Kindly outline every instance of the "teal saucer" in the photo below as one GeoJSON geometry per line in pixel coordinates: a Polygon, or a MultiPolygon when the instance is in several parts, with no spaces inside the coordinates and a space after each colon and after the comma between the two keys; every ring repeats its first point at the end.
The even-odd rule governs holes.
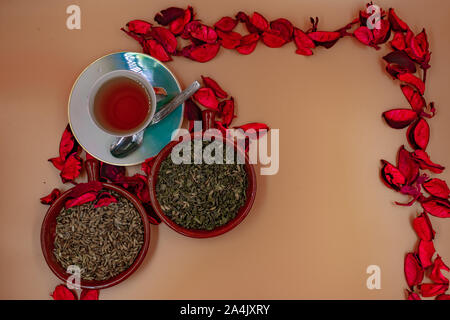
{"type": "Polygon", "coordinates": [[[69,123],[76,139],[85,151],[99,160],[110,164],[128,166],[140,164],[150,157],[156,156],[162,148],[171,141],[172,133],[179,129],[183,120],[184,103],[160,122],[145,129],[144,141],[140,148],[125,158],[116,158],[111,155],[109,148],[115,137],[100,130],[89,116],[88,107],[88,99],[91,88],[98,78],[111,71],[118,70],[128,70],[136,72],[143,76],[155,87],[163,87],[166,91],[168,96],[157,102],[157,109],[181,91],[180,85],[171,71],[159,61],[145,54],[130,52],[120,52],[103,56],[89,65],[79,76],[73,86],[68,103],[69,123]]]}

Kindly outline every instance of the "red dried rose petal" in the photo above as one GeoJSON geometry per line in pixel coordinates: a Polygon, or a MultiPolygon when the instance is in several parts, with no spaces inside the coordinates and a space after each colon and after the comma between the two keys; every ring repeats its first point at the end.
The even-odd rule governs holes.
{"type": "Polygon", "coordinates": [[[260,14],[258,12],[254,12],[250,18],[250,23],[254,26],[260,31],[267,31],[269,28],[269,24],[267,20],[260,14]]]}
{"type": "Polygon", "coordinates": [[[242,35],[236,32],[223,32],[219,30],[217,30],[218,37],[220,38],[220,42],[223,47],[229,49],[233,49],[237,47],[240,43],[240,41],[242,37],[242,35]]]}
{"type": "Polygon", "coordinates": [[[77,184],[74,188],[73,187],[67,197],[70,198],[75,198],[89,192],[97,192],[101,190],[102,188],[102,184],[98,181],[92,181],[90,182],[85,183],[81,183],[77,184]]]}
{"type": "Polygon", "coordinates": [[[194,121],[196,120],[198,121],[202,119],[201,109],[198,106],[190,97],[185,103],[184,115],[186,119],[194,121]]]}
{"type": "Polygon", "coordinates": [[[369,28],[365,26],[361,26],[355,30],[353,34],[357,40],[366,45],[373,46],[374,44],[374,37],[372,32],[369,28]]]}
{"type": "Polygon", "coordinates": [[[434,216],[442,218],[446,218],[450,217],[450,204],[447,200],[433,199],[429,199],[431,200],[426,200],[421,203],[424,210],[428,213],[434,216]]]}
{"type": "Polygon", "coordinates": [[[449,285],[448,283],[446,284],[436,284],[427,283],[420,285],[420,292],[423,297],[430,297],[439,295],[444,293],[448,289],[449,285]]]}
{"type": "Polygon", "coordinates": [[[234,100],[232,96],[230,99],[222,101],[219,106],[220,111],[222,118],[222,124],[226,127],[227,127],[231,124],[232,120],[236,117],[234,113],[234,100]]]}
{"type": "Polygon", "coordinates": [[[75,294],[64,285],[61,284],[61,285],[56,286],[52,294],[50,295],[52,296],[54,300],[77,300],[77,298],[75,294]]]}
{"type": "Polygon", "coordinates": [[[241,22],[244,22],[249,33],[258,33],[259,31],[259,29],[253,25],[250,21],[250,19],[247,14],[243,13],[245,12],[240,11],[236,16],[236,19],[241,22]]]}
{"type": "Polygon", "coordinates": [[[417,257],[414,253],[409,253],[405,256],[404,267],[404,271],[406,280],[408,285],[411,289],[416,285],[420,284],[422,281],[424,276],[424,272],[417,257]]]}
{"type": "Polygon", "coordinates": [[[410,144],[412,148],[425,150],[429,142],[430,130],[429,126],[426,120],[422,118],[421,118],[413,124],[408,130],[407,136],[410,144]]]}
{"type": "Polygon", "coordinates": [[[431,161],[428,154],[424,151],[419,149],[415,150],[412,154],[413,158],[418,162],[421,169],[424,170],[429,170],[434,173],[438,173],[436,174],[442,173],[445,168],[445,167],[442,166],[431,161]]]}
{"type": "Polygon", "coordinates": [[[198,62],[206,62],[214,58],[217,54],[220,48],[220,44],[202,44],[204,45],[200,45],[196,46],[192,45],[183,48],[182,53],[184,56],[198,62]]]}
{"type": "Polygon", "coordinates": [[[426,103],[424,98],[415,90],[411,87],[407,85],[402,85],[401,88],[404,95],[410,104],[413,110],[419,113],[420,112],[426,107],[426,103]]]}
{"type": "Polygon", "coordinates": [[[75,153],[74,153],[69,156],[64,165],[60,173],[60,176],[64,184],[65,183],[71,181],[72,181],[80,175],[82,167],[82,159],[75,153]]]}
{"type": "Polygon", "coordinates": [[[67,200],[65,204],[65,207],[66,209],[74,206],[80,205],[96,200],[97,197],[97,193],[95,192],[87,192],[75,198],[67,200]]]}
{"type": "Polygon", "coordinates": [[[316,47],[315,46],[314,41],[313,42],[311,38],[301,30],[297,28],[295,28],[293,34],[295,43],[297,48],[296,53],[299,54],[307,56],[312,55],[313,53],[311,49],[316,47]]]}
{"type": "Polygon", "coordinates": [[[396,32],[393,39],[390,43],[393,48],[400,51],[405,49],[406,47],[406,43],[404,34],[401,32],[396,32]]]}
{"type": "Polygon", "coordinates": [[[286,19],[282,18],[280,18],[270,22],[270,28],[273,30],[277,30],[280,37],[286,41],[284,42],[288,42],[292,40],[293,33],[294,27],[290,21],[286,19]]]}
{"type": "Polygon", "coordinates": [[[141,170],[144,171],[147,176],[150,176],[151,170],[156,158],[156,156],[152,156],[154,157],[147,158],[141,165],[141,170]]]}
{"type": "Polygon", "coordinates": [[[384,56],[383,59],[390,64],[393,64],[399,66],[402,70],[406,71],[401,73],[402,74],[410,73],[415,73],[417,69],[416,70],[416,65],[412,59],[403,51],[394,51],[384,56]]]}
{"type": "Polygon", "coordinates": [[[421,64],[422,68],[429,68],[428,63],[430,56],[429,50],[429,46],[425,29],[423,29],[421,33],[416,36],[414,36],[412,32],[408,31],[406,38],[408,48],[404,50],[412,59],[421,64]]]}
{"type": "Polygon", "coordinates": [[[242,37],[240,43],[240,45],[235,49],[241,54],[247,55],[251,53],[255,50],[255,49],[259,39],[259,34],[255,33],[250,34],[242,37]]]}
{"type": "Polygon", "coordinates": [[[166,9],[155,15],[154,20],[158,22],[160,24],[165,26],[167,25],[178,18],[183,17],[184,15],[185,10],[181,8],[175,7],[170,7],[166,9]]]}
{"type": "Polygon", "coordinates": [[[450,300],[450,295],[448,294],[440,294],[442,295],[438,295],[435,300],[450,300]]]}
{"type": "Polygon", "coordinates": [[[423,95],[425,90],[425,85],[421,79],[410,73],[404,73],[406,74],[402,74],[398,75],[398,79],[411,85],[418,89],[421,95],[423,95]]]}
{"type": "Polygon", "coordinates": [[[172,32],[165,28],[161,27],[154,27],[151,33],[154,38],[161,44],[168,53],[175,53],[177,46],[177,40],[173,34],[172,33],[172,32]]]}
{"type": "Polygon", "coordinates": [[[228,95],[228,93],[222,89],[218,83],[216,81],[209,77],[201,76],[202,79],[205,86],[206,87],[212,89],[214,93],[217,97],[222,99],[227,97],[228,95]]]}
{"type": "Polygon", "coordinates": [[[381,170],[381,175],[382,179],[386,184],[389,187],[395,190],[399,190],[401,186],[405,184],[406,183],[406,179],[400,171],[400,170],[388,162],[384,160],[382,160],[383,166],[381,170]]]}
{"type": "Polygon", "coordinates": [[[341,37],[341,33],[339,32],[316,31],[307,34],[314,41],[316,45],[319,45],[324,47],[328,49],[332,47],[339,39],[341,37]]]}
{"type": "Polygon", "coordinates": [[[185,26],[190,22],[193,17],[194,16],[192,7],[188,6],[188,8],[184,11],[184,15],[178,18],[171,22],[169,26],[169,30],[175,35],[177,35],[181,34],[184,30],[185,26]]]}
{"type": "Polygon", "coordinates": [[[387,111],[383,112],[382,116],[390,127],[397,129],[401,129],[406,127],[408,126],[417,119],[417,113],[412,110],[408,109],[394,109],[387,111]]]}
{"type": "Polygon", "coordinates": [[[409,71],[405,68],[402,67],[394,64],[388,64],[386,67],[386,71],[391,75],[393,79],[397,79],[398,75],[401,74],[408,73],[409,71]]]}
{"type": "Polygon", "coordinates": [[[54,157],[56,158],[51,158],[47,160],[52,163],[54,167],[58,169],[58,170],[62,170],[64,166],[64,160],[59,157],[54,157]]]}
{"type": "Polygon", "coordinates": [[[100,170],[100,177],[108,180],[114,183],[122,179],[125,175],[125,167],[121,166],[117,166],[105,163],[102,163],[100,170]]]}
{"type": "Polygon", "coordinates": [[[189,31],[190,36],[203,42],[205,42],[211,44],[215,43],[217,39],[217,32],[212,28],[208,26],[204,25],[200,23],[194,23],[196,24],[191,24],[191,27],[189,31]]]}
{"type": "Polygon", "coordinates": [[[149,39],[144,42],[144,52],[147,53],[158,60],[164,62],[173,60],[171,58],[162,45],[155,40],[151,39],[149,39]]]}
{"type": "Polygon", "coordinates": [[[430,280],[431,280],[436,283],[444,283],[448,284],[449,280],[442,274],[441,270],[450,271],[449,267],[444,263],[439,255],[437,255],[436,259],[435,259],[433,264],[433,268],[429,276],[430,280]]]}
{"type": "Polygon", "coordinates": [[[450,190],[446,182],[443,180],[436,178],[434,178],[429,180],[422,184],[425,190],[433,196],[441,198],[446,199],[450,196],[450,190]]]}
{"type": "Polygon", "coordinates": [[[397,166],[399,170],[403,175],[406,179],[406,183],[409,184],[416,180],[419,174],[419,166],[412,157],[410,153],[402,146],[399,150],[397,160],[397,166]]]}
{"type": "Polygon", "coordinates": [[[280,36],[280,32],[276,30],[269,30],[262,33],[262,37],[261,38],[264,44],[272,48],[278,48],[286,44],[286,40],[280,36]]]}
{"type": "Polygon", "coordinates": [[[42,204],[46,204],[50,205],[53,204],[60,195],[61,193],[59,189],[55,188],[54,188],[51,193],[39,199],[42,204]]]}
{"type": "Polygon", "coordinates": [[[408,290],[407,289],[408,295],[407,300],[421,300],[420,296],[417,294],[408,290]]]}
{"type": "Polygon", "coordinates": [[[380,23],[380,27],[379,29],[375,28],[373,31],[374,41],[375,44],[381,44],[386,42],[389,38],[391,33],[390,32],[390,25],[388,21],[386,20],[381,20],[380,23]]]}
{"type": "Polygon", "coordinates": [[[147,177],[141,174],[136,174],[130,177],[126,176],[115,182],[130,192],[136,195],[142,203],[150,203],[150,198],[148,188],[147,177]]]}
{"type": "Polygon", "coordinates": [[[70,154],[77,151],[78,149],[78,145],[74,137],[69,125],[67,125],[66,129],[65,129],[61,138],[59,149],[59,153],[60,157],[62,160],[66,160],[70,154]]]}
{"type": "Polygon", "coordinates": [[[80,300],[99,300],[99,292],[98,290],[88,289],[83,289],[80,295],[80,300]]]}
{"type": "Polygon", "coordinates": [[[423,268],[425,269],[432,265],[432,260],[431,260],[435,252],[433,241],[428,241],[420,240],[418,248],[418,254],[420,262],[423,268]]]}
{"type": "Polygon", "coordinates": [[[108,192],[101,192],[97,197],[97,201],[95,205],[93,206],[96,208],[110,205],[112,203],[116,203],[117,201],[117,199],[108,192]]]}
{"type": "Polygon", "coordinates": [[[210,109],[217,110],[218,110],[218,101],[213,90],[210,88],[206,87],[198,90],[193,96],[195,100],[203,106],[210,109]]]}
{"type": "Polygon", "coordinates": [[[399,31],[404,32],[408,30],[410,30],[409,29],[408,25],[397,16],[393,8],[390,8],[388,18],[392,28],[395,31],[399,31]]]}
{"type": "Polygon", "coordinates": [[[238,21],[230,17],[227,16],[222,18],[217,22],[214,25],[215,28],[220,30],[224,32],[229,32],[233,30],[236,26],[238,22],[238,21]]]}
{"type": "Polygon", "coordinates": [[[151,30],[152,28],[152,24],[146,21],[140,20],[133,20],[129,22],[125,25],[127,26],[129,31],[137,34],[144,35],[148,34],[151,30]]]}
{"type": "Polygon", "coordinates": [[[430,241],[434,239],[435,232],[432,228],[431,222],[430,221],[426,213],[424,212],[414,219],[413,223],[413,227],[417,234],[419,238],[426,241],[430,241]]]}

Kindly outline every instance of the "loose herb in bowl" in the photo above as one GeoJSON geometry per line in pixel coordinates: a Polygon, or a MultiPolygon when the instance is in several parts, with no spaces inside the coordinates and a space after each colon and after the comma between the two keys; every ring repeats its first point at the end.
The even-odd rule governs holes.
{"type": "Polygon", "coordinates": [[[141,249],[144,241],[144,227],[140,216],[137,210],[129,200],[114,192],[111,192],[118,201],[105,206],[95,208],[93,202],[62,209],[56,220],[56,234],[54,242],[54,255],[56,259],[64,269],[71,265],[77,265],[81,270],[81,278],[85,280],[95,280],[99,281],[106,280],[117,275],[127,269],[134,261],[141,249]]]}
{"type": "MultiPolygon", "coordinates": [[[[220,156],[222,164],[215,163],[209,164],[203,162],[199,164],[194,164],[194,147],[191,147],[190,164],[175,164],[170,156],[161,162],[156,185],[156,193],[157,199],[165,215],[178,225],[189,229],[212,230],[227,223],[234,218],[239,210],[246,203],[247,175],[244,164],[237,163],[236,156],[232,164],[226,163],[225,150],[231,147],[220,142],[222,151],[220,156]]],[[[203,141],[201,150],[204,151],[207,146],[215,142],[203,141]]],[[[212,156],[216,156],[213,151],[212,156]]]]}

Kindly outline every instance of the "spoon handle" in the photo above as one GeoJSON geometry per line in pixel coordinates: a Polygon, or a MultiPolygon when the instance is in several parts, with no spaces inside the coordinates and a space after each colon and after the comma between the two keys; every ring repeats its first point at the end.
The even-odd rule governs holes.
{"type": "Polygon", "coordinates": [[[190,86],[177,95],[169,102],[160,109],[153,117],[149,125],[154,125],[162,120],[175,110],[178,106],[184,102],[189,98],[200,88],[200,84],[198,81],[194,81],[190,86]]]}

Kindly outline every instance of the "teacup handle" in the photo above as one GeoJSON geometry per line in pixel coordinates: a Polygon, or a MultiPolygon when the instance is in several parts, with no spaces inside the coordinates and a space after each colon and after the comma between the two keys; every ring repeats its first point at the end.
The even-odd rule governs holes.
{"type": "Polygon", "coordinates": [[[85,167],[87,174],[88,182],[97,181],[99,181],[99,172],[100,164],[98,160],[96,159],[89,159],[85,161],[85,167]]]}

